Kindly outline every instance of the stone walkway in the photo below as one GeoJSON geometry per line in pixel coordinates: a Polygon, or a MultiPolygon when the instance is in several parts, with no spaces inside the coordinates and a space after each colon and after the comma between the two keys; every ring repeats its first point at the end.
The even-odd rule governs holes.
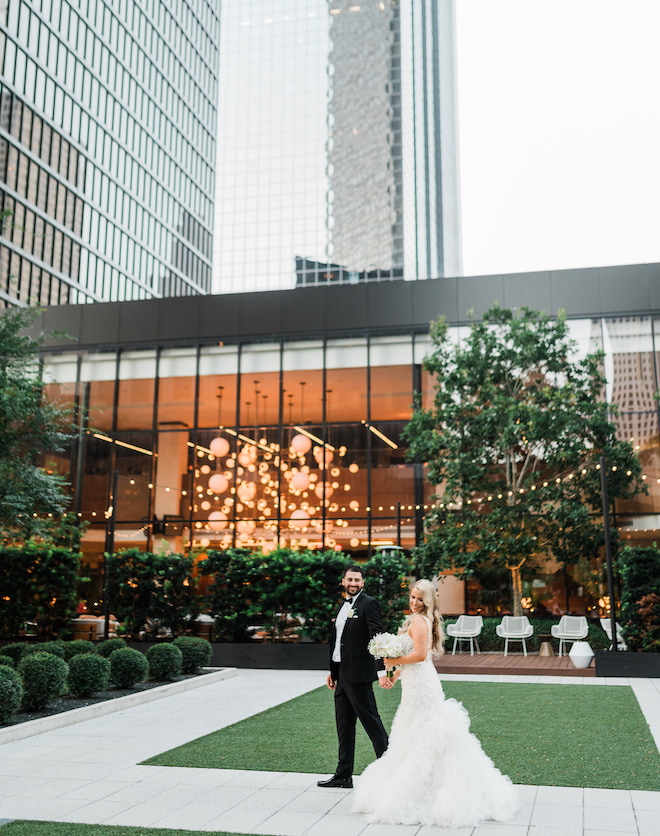
{"type": "MultiPolygon", "coordinates": [[[[320,775],[140,766],[140,761],[298,696],[324,683],[325,673],[312,671],[238,670],[235,676],[182,693],[0,746],[0,821],[15,818],[127,825],[294,836],[452,836],[619,836],[625,834],[660,835],[660,792],[649,792],[534,786],[520,786],[521,808],[515,821],[454,830],[425,827],[369,825],[362,817],[350,813],[351,791],[316,788],[320,775]]],[[[660,680],[599,679],[575,677],[481,676],[478,681],[540,682],[585,687],[631,684],[656,741],[660,745],[660,680]]],[[[448,674],[444,679],[469,679],[473,677],[448,674]]]]}

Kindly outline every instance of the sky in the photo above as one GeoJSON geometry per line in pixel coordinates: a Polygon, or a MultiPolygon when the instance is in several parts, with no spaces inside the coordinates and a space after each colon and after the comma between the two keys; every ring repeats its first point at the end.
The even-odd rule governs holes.
{"type": "Polygon", "coordinates": [[[464,274],[473,275],[660,261],[660,49],[660,1],[648,0],[457,0],[457,59],[464,274]]]}

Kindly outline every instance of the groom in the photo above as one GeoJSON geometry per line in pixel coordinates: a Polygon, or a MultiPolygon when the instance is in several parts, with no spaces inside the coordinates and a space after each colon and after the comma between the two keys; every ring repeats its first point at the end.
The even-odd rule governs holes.
{"type": "Polygon", "coordinates": [[[327,678],[327,687],[335,691],[335,710],[339,749],[338,764],[335,773],[330,779],[318,782],[319,787],[351,788],[355,746],[356,720],[360,720],[372,743],[377,757],[384,753],[388,744],[388,737],[378,712],[372,686],[376,678],[382,688],[391,688],[392,684],[386,675],[385,668],[376,672],[376,661],[369,653],[367,647],[371,638],[378,633],[383,632],[381,610],[377,601],[363,592],[364,579],[361,567],[354,565],[347,568],[342,581],[346,598],[335,619],[330,638],[330,672],[327,678]]]}

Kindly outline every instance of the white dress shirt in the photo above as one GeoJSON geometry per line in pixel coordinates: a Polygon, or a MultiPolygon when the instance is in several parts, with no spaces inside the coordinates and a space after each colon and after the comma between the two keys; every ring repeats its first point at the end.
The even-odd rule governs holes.
{"type": "Polygon", "coordinates": [[[335,625],[336,635],[335,644],[332,656],[332,662],[341,663],[341,640],[347,619],[354,608],[355,603],[360,593],[359,591],[352,599],[352,603],[348,598],[344,602],[336,618],[335,625]]]}

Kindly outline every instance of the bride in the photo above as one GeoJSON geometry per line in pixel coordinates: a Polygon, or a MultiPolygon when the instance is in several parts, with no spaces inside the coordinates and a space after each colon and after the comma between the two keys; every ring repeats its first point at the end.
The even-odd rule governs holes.
{"type": "Polygon", "coordinates": [[[442,653],[443,631],[435,589],[429,580],[418,580],[410,589],[410,615],[399,630],[405,651],[403,656],[383,660],[386,667],[403,666],[394,673],[394,681],[401,677],[402,699],[393,721],[388,748],[383,756],[368,766],[359,779],[354,794],[353,812],[365,813],[369,821],[392,824],[417,824],[450,827],[473,826],[487,819],[505,821],[513,817],[517,808],[516,792],[509,778],[503,775],[484,752],[478,740],[469,730],[470,721],[467,711],[455,699],[446,699],[432,660],[433,651],[442,653]]]}

